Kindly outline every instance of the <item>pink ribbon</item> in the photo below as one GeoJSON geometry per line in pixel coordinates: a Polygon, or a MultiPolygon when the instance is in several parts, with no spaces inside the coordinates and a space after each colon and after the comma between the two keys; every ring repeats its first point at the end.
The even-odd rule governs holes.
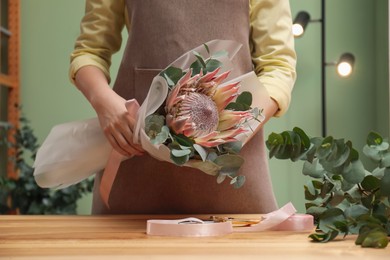
{"type": "Polygon", "coordinates": [[[188,237],[213,236],[225,235],[234,232],[256,232],[268,230],[291,231],[311,231],[314,227],[313,217],[311,215],[303,214],[295,214],[296,210],[291,203],[287,203],[285,206],[275,211],[262,216],[263,219],[257,224],[246,227],[233,227],[232,222],[231,221],[223,222],[217,222],[205,221],[195,218],[190,218],[174,220],[157,220],[155,219],[147,221],[147,234],[150,235],[165,236],[188,237]]]}
{"type": "MultiPolygon", "coordinates": [[[[110,208],[109,203],[109,198],[112,188],[114,182],[120,165],[123,160],[130,158],[124,156],[115,150],[113,148],[112,150],[103,173],[100,185],[100,191],[101,197],[107,208],[110,208]]],[[[134,98],[126,102],[126,107],[129,113],[135,114],[139,108],[139,104],[134,98]]]]}
{"type": "Polygon", "coordinates": [[[312,215],[306,214],[294,214],[287,219],[281,223],[271,228],[271,230],[278,231],[293,231],[302,232],[313,231],[315,227],[314,222],[314,218],[312,215]]]}

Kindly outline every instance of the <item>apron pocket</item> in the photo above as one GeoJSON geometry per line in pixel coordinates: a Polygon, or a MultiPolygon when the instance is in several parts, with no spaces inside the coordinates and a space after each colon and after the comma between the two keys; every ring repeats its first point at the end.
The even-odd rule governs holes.
{"type": "Polygon", "coordinates": [[[154,77],[158,75],[161,71],[161,69],[150,69],[138,68],[134,68],[134,96],[139,103],[140,104],[142,104],[148,93],[149,89],[154,77]]]}

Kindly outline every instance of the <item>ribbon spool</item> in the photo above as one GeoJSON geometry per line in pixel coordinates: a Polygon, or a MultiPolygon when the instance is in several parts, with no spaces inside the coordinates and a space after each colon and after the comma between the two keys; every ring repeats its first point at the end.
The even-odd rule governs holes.
{"type": "Polygon", "coordinates": [[[213,222],[206,222],[196,218],[184,218],[186,219],[172,220],[147,220],[147,234],[150,235],[162,236],[189,237],[195,237],[218,236],[225,235],[229,234],[233,232],[233,228],[230,222],[221,222],[217,223],[213,222]]]}

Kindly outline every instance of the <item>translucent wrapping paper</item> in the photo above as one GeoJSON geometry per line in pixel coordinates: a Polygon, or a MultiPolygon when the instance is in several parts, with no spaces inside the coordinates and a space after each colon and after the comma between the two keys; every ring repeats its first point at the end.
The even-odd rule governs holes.
{"type": "MultiPolygon", "coordinates": [[[[113,151],[102,131],[97,118],[65,123],[54,126],[39,149],[34,164],[34,174],[37,184],[42,187],[57,188],[63,188],[79,182],[105,168],[113,151]]],[[[138,109],[136,124],[133,134],[135,143],[140,143],[145,151],[158,160],[171,162],[169,148],[164,145],[153,145],[144,130],[146,117],[154,112],[162,105],[168,94],[168,86],[164,78],[157,75],[153,80],[146,98],[140,107],[136,100],[128,100],[127,105],[128,110],[138,109]]],[[[252,95],[252,107],[264,108],[270,100],[268,93],[258,79],[253,71],[235,78],[228,78],[220,87],[230,83],[240,81],[240,92],[249,91],[252,95]]],[[[214,40],[206,43],[211,54],[224,49],[229,55],[218,58],[222,63],[221,73],[233,69],[232,59],[242,45],[232,41],[222,40],[214,40]]],[[[183,69],[188,69],[194,60],[193,50],[207,57],[207,54],[203,44],[187,52],[169,65],[183,69]]],[[[244,144],[248,140],[260,123],[255,120],[250,120],[245,127],[251,130],[235,137],[244,144]]],[[[119,160],[124,160],[132,158],[120,157],[119,160]]]]}

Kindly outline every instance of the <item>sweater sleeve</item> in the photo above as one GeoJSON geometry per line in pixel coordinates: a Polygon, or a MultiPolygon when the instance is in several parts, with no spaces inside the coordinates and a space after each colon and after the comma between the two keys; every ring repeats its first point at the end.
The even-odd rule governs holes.
{"type": "Polygon", "coordinates": [[[81,21],[80,28],[80,34],[76,41],[74,49],[70,56],[71,63],[70,61],[69,75],[72,82],[74,83],[75,76],[78,70],[83,66],[92,65],[97,67],[103,71],[109,82],[110,80],[110,75],[109,70],[111,63],[111,55],[119,50],[122,42],[122,35],[121,35],[125,22],[125,5],[124,0],[86,0],[85,14],[81,21]]]}
{"type": "Polygon", "coordinates": [[[282,116],[287,110],[290,103],[292,90],[296,77],[296,55],[294,47],[294,40],[292,32],[292,20],[289,0],[250,0],[251,6],[250,12],[252,61],[254,65],[254,69],[260,80],[268,91],[272,99],[277,102],[279,109],[275,116],[282,116]]]}

